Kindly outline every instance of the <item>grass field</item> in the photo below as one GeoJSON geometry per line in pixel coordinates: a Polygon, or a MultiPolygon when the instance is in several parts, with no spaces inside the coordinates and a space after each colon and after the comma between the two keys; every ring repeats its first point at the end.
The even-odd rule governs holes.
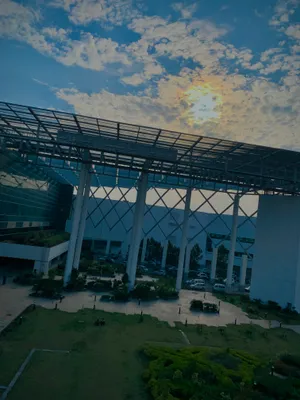
{"type": "Polygon", "coordinates": [[[17,326],[0,339],[0,385],[8,385],[32,348],[42,349],[69,350],[69,354],[41,352],[36,352],[9,395],[8,400],[16,400],[34,398],[63,400],[70,399],[75,400],[84,398],[89,399],[129,400],[146,399],[147,395],[142,377],[147,361],[141,354],[140,349],[148,342],[157,345],[177,347],[186,346],[179,329],[185,332],[192,345],[201,346],[243,349],[269,359],[281,352],[291,352],[300,354],[300,336],[292,331],[280,329],[269,330],[266,337],[263,329],[256,326],[230,326],[222,333],[216,328],[204,326],[202,332],[195,326],[186,326],[178,325],[174,328],[149,316],[144,316],[143,322],[139,322],[139,315],[128,315],[90,310],[82,310],[76,313],[68,313],[57,310],[47,310],[39,307],[25,315],[23,323],[17,326]],[[95,319],[103,317],[107,324],[103,327],[94,326],[95,319]],[[250,335],[249,330],[253,331],[250,335]]]}

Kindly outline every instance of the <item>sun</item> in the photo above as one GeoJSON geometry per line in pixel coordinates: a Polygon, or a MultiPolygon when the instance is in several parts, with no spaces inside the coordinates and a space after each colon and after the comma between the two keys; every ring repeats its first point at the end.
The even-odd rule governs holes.
{"type": "Polygon", "coordinates": [[[188,122],[189,125],[202,124],[209,121],[213,121],[219,119],[221,114],[222,96],[214,91],[211,85],[206,83],[201,83],[203,84],[194,85],[182,93],[180,97],[183,102],[185,106],[185,110],[183,114],[184,119],[188,122]]]}

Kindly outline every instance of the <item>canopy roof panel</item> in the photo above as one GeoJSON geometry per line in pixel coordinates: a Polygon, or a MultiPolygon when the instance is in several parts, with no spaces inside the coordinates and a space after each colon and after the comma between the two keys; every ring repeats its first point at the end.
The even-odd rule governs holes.
{"type": "Polygon", "coordinates": [[[53,167],[67,169],[71,164],[79,166],[81,162],[92,164],[93,173],[110,177],[106,179],[111,185],[118,184],[122,187],[122,181],[128,185],[131,180],[135,180],[141,171],[149,171],[151,185],[160,186],[198,186],[212,188],[221,186],[246,190],[259,190],[295,194],[300,194],[300,153],[283,149],[278,149],[232,141],[136,125],[52,110],[0,102],[0,136],[3,149],[17,150],[22,154],[29,157],[43,160],[43,163],[53,167]],[[60,160],[52,165],[53,160],[60,160]]]}

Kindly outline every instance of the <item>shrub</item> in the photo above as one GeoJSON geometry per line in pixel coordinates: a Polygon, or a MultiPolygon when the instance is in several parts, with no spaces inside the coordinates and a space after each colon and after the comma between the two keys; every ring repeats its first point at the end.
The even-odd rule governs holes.
{"type": "Polygon", "coordinates": [[[165,300],[176,299],[180,296],[179,295],[175,288],[170,287],[166,286],[161,286],[157,288],[157,294],[159,297],[160,298],[165,300]]]}
{"type": "Polygon", "coordinates": [[[93,260],[89,259],[82,258],[80,261],[79,266],[79,271],[83,272],[87,272],[90,267],[91,269],[93,262],[93,260]]]}
{"type": "Polygon", "coordinates": [[[102,280],[98,279],[93,281],[88,282],[87,287],[89,289],[96,292],[107,291],[111,290],[112,286],[111,285],[111,281],[109,280],[102,280]]]}
{"type": "Polygon", "coordinates": [[[252,306],[247,306],[246,311],[248,314],[252,314],[254,315],[258,314],[258,311],[252,306]]]}
{"type": "Polygon", "coordinates": [[[122,280],[123,284],[127,284],[129,280],[129,277],[126,271],[122,277],[122,280]]]}
{"type": "Polygon", "coordinates": [[[48,275],[49,279],[54,279],[56,275],[56,268],[53,268],[49,270],[48,275]]]}
{"type": "Polygon", "coordinates": [[[288,354],[284,354],[280,356],[280,361],[281,359],[284,363],[296,366],[299,368],[300,368],[300,356],[298,355],[288,354]]]}
{"type": "Polygon", "coordinates": [[[113,295],[116,301],[128,301],[129,297],[129,293],[128,289],[126,285],[121,285],[123,286],[119,286],[118,288],[113,291],[113,295]]]}
{"type": "Polygon", "coordinates": [[[193,299],[190,304],[190,309],[192,310],[203,311],[204,307],[203,302],[204,301],[200,300],[193,299]]]}
{"type": "Polygon", "coordinates": [[[123,284],[121,280],[114,279],[112,282],[112,289],[115,289],[119,286],[123,284]]]}
{"type": "Polygon", "coordinates": [[[196,348],[173,349],[168,347],[155,347],[148,345],[144,351],[145,355],[149,358],[149,365],[143,376],[150,392],[154,400],[167,399],[201,399],[218,400],[222,398],[239,400],[252,399],[266,399],[266,397],[256,395],[251,385],[253,381],[256,368],[255,364],[250,364],[231,353],[231,349],[227,352],[216,350],[196,348]]]}
{"type": "Polygon", "coordinates": [[[277,302],[269,300],[268,303],[268,305],[269,309],[274,310],[280,311],[281,309],[281,307],[277,302]]]}
{"type": "Polygon", "coordinates": [[[85,289],[86,283],[86,277],[80,277],[79,275],[79,271],[75,269],[72,270],[72,271],[70,280],[65,289],[65,290],[72,291],[80,291],[85,289]]]}
{"type": "Polygon", "coordinates": [[[135,287],[131,294],[132,294],[133,297],[136,298],[144,300],[152,300],[156,298],[157,296],[157,294],[155,288],[153,288],[153,283],[144,282],[142,283],[138,283],[135,287]]]}
{"type": "Polygon", "coordinates": [[[55,298],[59,297],[61,293],[63,286],[63,282],[59,280],[45,279],[40,279],[38,282],[33,285],[33,291],[32,296],[38,297],[55,298]]]}

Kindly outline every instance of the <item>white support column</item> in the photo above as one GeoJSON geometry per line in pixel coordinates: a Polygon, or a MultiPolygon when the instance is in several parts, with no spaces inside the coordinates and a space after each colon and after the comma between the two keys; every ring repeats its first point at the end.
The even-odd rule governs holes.
{"type": "Polygon", "coordinates": [[[86,182],[83,199],[82,207],[79,226],[75,252],[74,257],[73,267],[77,269],[79,268],[80,258],[85,229],[87,213],[88,207],[89,197],[91,178],[91,174],[87,173],[86,182]]]}
{"type": "Polygon", "coordinates": [[[39,260],[35,260],[33,270],[37,275],[41,273],[42,272],[41,270],[42,266],[41,265],[41,261],[39,260]]]}
{"type": "Polygon", "coordinates": [[[147,191],[148,179],[148,173],[142,173],[139,182],[137,190],[137,196],[136,200],[134,216],[131,237],[131,241],[127,263],[127,271],[129,278],[129,290],[133,289],[135,282],[136,271],[140,244],[143,224],[145,203],[147,191]]]}
{"type": "Polygon", "coordinates": [[[215,280],[216,276],[216,271],[218,255],[218,247],[213,247],[212,261],[211,266],[210,280],[212,281],[215,280]]]}
{"type": "Polygon", "coordinates": [[[83,197],[83,193],[85,185],[87,170],[87,166],[82,163],[81,168],[78,189],[75,201],[71,232],[68,249],[67,259],[64,274],[64,285],[67,285],[70,279],[73,265],[76,243],[77,239],[81,213],[82,207],[83,197]]]}
{"type": "Polygon", "coordinates": [[[148,239],[146,236],[143,240],[142,250],[141,257],[141,263],[144,263],[145,261],[146,253],[147,249],[147,245],[148,239]]]}
{"type": "Polygon", "coordinates": [[[247,254],[243,254],[242,257],[242,264],[240,270],[240,282],[239,282],[241,286],[245,286],[246,275],[248,262],[248,256],[247,254]]]}
{"type": "Polygon", "coordinates": [[[226,286],[231,288],[232,282],[232,278],[233,268],[235,256],[235,251],[237,232],[238,218],[239,204],[239,200],[240,198],[238,194],[236,194],[234,200],[232,221],[231,238],[229,256],[228,261],[226,286]]]}
{"type": "Polygon", "coordinates": [[[190,266],[190,260],[192,247],[193,247],[191,243],[190,243],[186,245],[185,260],[185,268],[184,273],[185,271],[185,276],[188,277],[190,266]]]}
{"type": "Polygon", "coordinates": [[[106,244],[105,255],[109,255],[110,251],[111,244],[111,240],[108,239],[106,244]]]}
{"type": "Polygon", "coordinates": [[[184,218],[182,228],[182,233],[180,249],[178,265],[176,284],[176,291],[180,291],[182,284],[183,270],[184,264],[185,252],[187,241],[188,226],[190,209],[191,193],[192,192],[191,188],[188,188],[186,192],[185,205],[184,214],[184,218]]]}
{"type": "Polygon", "coordinates": [[[49,269],[49,263],[51,262],[44,261],[46,262],[41,262],[42,271],[40,272],[42,272],[44,277],[46,278],[48,277],[49,269]]]}
{"type": "Polygon", "coordinates": [[[166,261],[167,257],[168,249],[169,242],[168,239],[167,239],[164,244],[162,256],[161,269],[161,270],[165,271],[166,267],[166,261]]]}

